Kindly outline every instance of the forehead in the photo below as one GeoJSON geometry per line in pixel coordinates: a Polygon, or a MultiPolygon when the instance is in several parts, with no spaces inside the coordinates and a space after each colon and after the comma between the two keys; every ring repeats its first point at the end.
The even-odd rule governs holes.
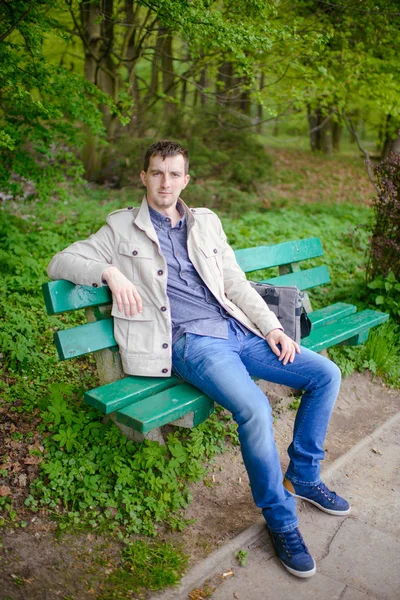
{"type": "Polygon", "coordinates": [[[163,157],[159,155],[151,155],[149,162],[149,170],[172,171],[179,171],[184,172],[185,162],[182,154],[178,154],[178,155],[163,157]]]}

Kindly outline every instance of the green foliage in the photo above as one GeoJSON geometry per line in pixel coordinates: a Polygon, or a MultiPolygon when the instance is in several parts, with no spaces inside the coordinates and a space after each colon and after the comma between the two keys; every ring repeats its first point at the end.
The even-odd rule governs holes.
{"type": "Polygon", "coordinates": [[[106,589],[100,596],[99,600],[111,600],[118,599],[125,600],[128,593],[137,592],[143,589],[155,591],[178,584],[183,573],[186,569],[188,562],[188,557],[178,548],[169,543],[164,543],[155,541],[151,542],[144,540],[136,540],[127,544],[122,553],[122,566],[109,576],[106,583],[106,589]]]}
{"type": "Polygon", "coordinates": [[[237,551],[235,555],[240,566],[244,567],[247,563],[247,559],[248,553],[246,550],[242,549],[238,551],[237,551]]]}
{"type": "Polygon", "coordinates": [[[149,440],[140,445],[128,442],[112,422],[103,424],[99,413],[77,403],[77,392],[71,385],[55,384],[50,387],[51,395],[39,403],[42,413],[42,431],[50,434],[44,441],[46,451],[41,467],[41,477],[33,483],[26,505],[34,509],[44,506],[50,509],[59,522],[61,531],[67,527],[122,530],[125,534],[140,533],[155,535],[158,523],[168,521],[172,529],[182,529],[186,524],[178,513],[191,501],[186,484],[205,475],[204,461],[223,449],[225,435],[235,436],[229,423],[214,416],[192,431],[176,432],[168,436],[167,448],[149,440]]]}
{"type": "Polygon", "coordinates": [[[400,324],[400,281],[397,280],[393,272],[391,270],[387,277],[379,276],[369,283],[368,284],[368,288],[372,291],[371,295],[373,303],[383,312],[389,312],[396,321],[400,324]]]}
{"type": "Polygon", "coordinates": [[[346,377],[355,371],[363,371],[368,369],[375,375],[382,377],[386,383],[396,388],[400,388],[400,329],[390,321],[370,332],[366,343],[358,347],[344,346],[333,347],[329,349],[329,354],[342,371],[342,375],[346,377]]]}
{"type": "Polygon", "coordinates": [[[42,199],[47,199],[57,191],[62,195],[63,189],[56,186],[67,179],[82,180],[83,167],[75,152],[82,146],[88,131],[99,136],[104,135],[101,112],[98,107],[100,102],[109,107],[110,111],[120,114],[112,99],[82,77],[59,65],[48,62],[43,55],[43,37],[52,33],[58,42],[68,36],[59,23],[49,12],[59,3],[48,0],[23,0],[16,3],[1,3],[0,10],[3,32],[0,43],[0,87],[2,91],[2,101],[0,109],[0,187],[14,197],[37,193],[42,199]]]}
{"type": "MultiPolygon", "coordinates": [[[[4,496],[0,498],[0,528],[5,526],[10,527],[19,527],[23,528],[27,527],[27,522],[24,520],[18,520],[18,515],[17,511],[13,508],[13,504],[11,496],[4,496]]],[[[0,474],[1,472],[1,464],[0,466],[0,474]]]]}

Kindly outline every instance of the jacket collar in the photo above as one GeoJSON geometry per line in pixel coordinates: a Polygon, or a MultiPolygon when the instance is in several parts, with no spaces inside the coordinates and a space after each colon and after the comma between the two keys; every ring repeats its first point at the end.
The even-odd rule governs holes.
{"type": "MultiPolygon", "coordinates": [[[[149,237],[158,243],[158,238],[151,220],[149,209],[147,201],[146,196],[144,196],[140,207],[134,219],[134,223],[141,229],[146,232],[149,237]]],[[[194,224],[195,220],[194,215],[180,197],[179,201],[183,208],[184,209],[187,222],[188,232],[194,224]]]]}

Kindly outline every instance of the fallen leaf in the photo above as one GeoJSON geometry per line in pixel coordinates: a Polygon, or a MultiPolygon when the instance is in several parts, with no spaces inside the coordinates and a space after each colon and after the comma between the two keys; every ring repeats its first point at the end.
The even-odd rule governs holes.
{"type": "Polygon", "coordinates": [[[27,483],[27,475],[24,473],[23,473],[18,476],[18,483],[20,487],[25,487],[27,483]]]}
{"type": "Polygon", "coordinates": [[[229,577],[234,575],[234,571],[233,573],[232,569],[229,569],[228,571],[222,574],[222,577],[229,577]]]}
{"type": "Polygon", "coordinates": [[[0,497],[3,497],[7,496],[11,494],[11,489],[7,486],[0,486],[0,497]]]}
{"type": "Polygon", "coordinates": [[[382,452],[379,450],[375,448],[371,448],[371,451],[376,454],[381,455],[382,455],[382,452]]]}
{"type": "Polygon", "coordinates": [[[24,459],[24,464],[29,465],[37,465],[41,463],[43,459],[43,457],[37,456],[29,456],[24,459]]]}

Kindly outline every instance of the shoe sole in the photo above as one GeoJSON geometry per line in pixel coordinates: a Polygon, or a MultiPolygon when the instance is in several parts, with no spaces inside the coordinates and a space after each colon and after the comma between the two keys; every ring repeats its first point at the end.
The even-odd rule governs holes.
{"type": "Polygon", "coordinates": [[[287,570],[293,575],[302,578],[307,578],[313,576],[316,572],[316,565],[314,560],[314,568],[308,571],[298,571],[288,566],[282,561],[280,561],[285,568],[287,570]]]}
{"type": "Polygon", "coordinates": [[[351,513],[351,507],[345,510],[341,511],[329,509],[324,507],[315,501],[311,499],[289,492],[293,496],[308,502],[312,504],[318,508],[322,511],[329,514],[337,516],[345,516],[351,513]]]}

